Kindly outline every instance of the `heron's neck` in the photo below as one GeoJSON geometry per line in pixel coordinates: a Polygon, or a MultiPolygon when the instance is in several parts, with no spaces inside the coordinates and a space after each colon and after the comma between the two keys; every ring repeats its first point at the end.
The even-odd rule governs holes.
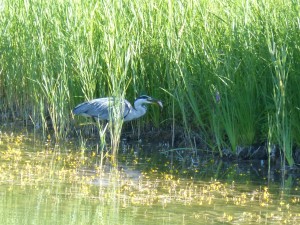
{"type": "Polygon", "coordinates": [[[145,105],[139,104],[138,105],[135,101],[134,106],[133,114],[134,113],[136,117],[137,118],[138,118],[144,115],[147,111],[147,107],[145,105]]]}
{"type": "Polygon", "coordinates": [[[134,104],[134,106],[131,111],[126,117],[124,121],[128,121],[139,118],[140,117],[144,115],[147,111],[147,107],[144,105],[138,104],[134,104]]]}
{"type": "Polygon", "coordinates": [[[141,114],[143,114],[140,116],[144,115],[147,111],[147,107],[146,106],[141,104],[136,104],[135,102],[134,107],[135,111],[141,114]]]}

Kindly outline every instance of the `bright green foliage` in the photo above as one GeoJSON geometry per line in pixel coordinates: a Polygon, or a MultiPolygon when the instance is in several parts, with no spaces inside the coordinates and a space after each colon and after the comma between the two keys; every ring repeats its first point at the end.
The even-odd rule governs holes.
{"type": "Polygon", "coordinates": [[[199,1],[169,0],[99,1],[75,0],[23,1],[5,0],[0,3],[0,43],[1,109],[2,117],[10,117],[14,119],[31,120],[36,127],[41,126],[46,133],[50,121],[57,138],[62,138],[70,127],[70,111],[78,103],[84,100],[111,95],[124,96],[131,101],[140,94],[147,94],[163,99],[165,107],[162,115],[158,116],[158,110],[150,110],[150,115],[157,126],[161,120],[165,126],[174,124],[173,118],[187,130],[193,129],[203,134],[207,143],[211,148],[220,150],[226,146],[235,151],[237,146],[243,146],[266,141],[269,128],[268,116],[274,118],[275,128],[274,144],[279,144],[289,160],[292,144],[300,144],[300,113],[299,70],[300,72],[299,4],[298,0],[233,0],[209,0],[199,1]]]}

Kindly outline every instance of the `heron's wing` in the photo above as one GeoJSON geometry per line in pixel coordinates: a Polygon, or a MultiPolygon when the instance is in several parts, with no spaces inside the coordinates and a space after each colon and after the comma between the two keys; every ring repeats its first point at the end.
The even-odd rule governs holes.
{"type": "Polygon", "coordinates": [[[73,111],[74,114],[77,115],[81,115],[91,117],[99,117],[99,118],[104,120],[107,119],[108,111],[107,113],[106,102],[109,100],[106,98],[99,98],[101,99],[96,99],[82,103],[75,107],[73,111]]]}
{"type": "Polygon", "coordinates": [[[90,109],[89,113],[93,116],[91,117],[97,117],[98,119],[105,120],[109,120],[110,116],[111,109],[114,102],[112,98],[102,98],[98,99],[92,100],[88,103],[90,103],[90,109]]]}
{"type": "Polygon", "coordinates": [[[109,97],[107,98],[102,98],[96,99],[86,102],[83,103],[77,106],[73,111],[74,114],[87,116],[94,117],[101,120],[110,120],[110,117],[111,119],[113,113],[118,113],[116,112],[120,113],[120,117],[124,118],[130,111],[132,107],[130,103],[126,100],[116,100],[115,98],[109,97]],[[116,108],[119,104],[120,108],[120,109],[116,108]],[[116,109],[114,112],[113,109],[116,109]],[[117,110],[121,110],[119,112],[117,110]]]}

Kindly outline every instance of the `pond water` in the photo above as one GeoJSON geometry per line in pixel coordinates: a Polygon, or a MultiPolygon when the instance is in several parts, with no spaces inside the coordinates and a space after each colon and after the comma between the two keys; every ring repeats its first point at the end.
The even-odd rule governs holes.
{"type": "Polygon", "coordinates": [[[265,162],[230,163],[205,156],[196,156],[191,153],[192,160],[184,160],[182,149],[177,152],[167,150],[160,145],[149,145],[121,143],[119,161],[112,163],[110,156],[91,150],[82,150],[78,145],[71,142],[60,145],[54,145],[48,142],[39,142],[25,135],[10,135],[2,133],[0,137],[0,224],[173,224],[300,224],[300,206],[299,181],[297,173],[278,171],[269,171],[265,162]]]}

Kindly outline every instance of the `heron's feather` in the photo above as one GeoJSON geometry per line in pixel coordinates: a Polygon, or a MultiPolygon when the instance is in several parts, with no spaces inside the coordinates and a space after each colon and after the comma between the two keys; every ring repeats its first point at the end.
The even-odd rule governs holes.
{"type": "Polygon", "coordinates": [[[109,98],[100,98],[89,101],[82,103],[74,108],[73,113],[76,115],[81,115],[91,117],[102,120],[110,120],[111,117],[116,117],[112,115],[120,115],[120,118],[123,118],[127,116],[132,108],[131,104],[126,100],[119,100],[115,98],[111,97],[107,97],[109,98]]]}

